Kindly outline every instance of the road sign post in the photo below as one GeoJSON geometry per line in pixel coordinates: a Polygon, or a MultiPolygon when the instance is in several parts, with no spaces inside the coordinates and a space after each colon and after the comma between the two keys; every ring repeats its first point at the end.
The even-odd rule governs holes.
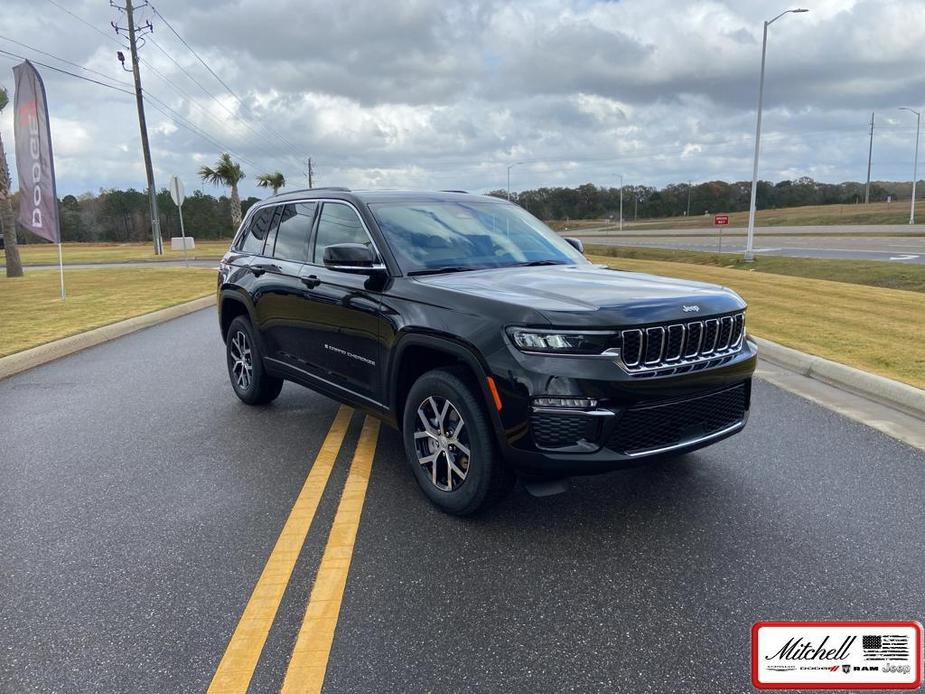
{"type": "Polygon", "coordinates": [[[722,230],[724,226],[728,225],[729,221],[729,215],[718,215],[714,215],[714,225],[718,228],[719,232],[718,253],[722,254],[722,230]]]}
{"type": "Polygon", "coordinates": [[[178,207],[180,226],[184,257],[184,264],[188,268],[187,248],[182,210],[182,205],[185,199],[185,190],[182,181],[176,176],[171,176],[169,184],[169,190],[172,200],[178,207]]]}

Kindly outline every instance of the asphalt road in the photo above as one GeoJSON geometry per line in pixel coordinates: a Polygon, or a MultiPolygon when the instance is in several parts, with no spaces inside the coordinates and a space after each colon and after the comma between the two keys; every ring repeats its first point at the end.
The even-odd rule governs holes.
{"type": "MultiPolygon", "coordinates": [[[[754,251],[757,255],[891,261],[895,262],[925,264],[925,237],[911,237],[879,236],[875,237],[826,235],[812,236],[783,236],[765,235],[766,229],[756,236],[754,251]]],[[[587,244],[658,248],[713,252],[741,254],[745,251],[745,238],[742,234],[724,235],[721,241],[718,232],[711,235],[657,236],[578,236],[587,244]]]]}
{"type": "MultiPolygon", "coordinates": [[[[457,520],[436,511],[421,498],[403,459],[397,432],[381,429],[324,680],[326,692],[749,692],[749,627],[758,619],[921,619],[925,614],[925,505],[925,454],[763,382],[757,383],[749,426],[743,434],[672,462],[573,481],[570,493],[536,500],[519,487],[503,504],[476,520],[457,520]]],[[[238,402],[227,383],[214,312],[209,309],[108,343],[0,382],[0,692],[201,691],[207,688],[339,407],[330,400],[290,384],[273,405],[255,410],[238,402]]],[[[251,680],[251,691],[275,691],[281,686],[353,456],[363,417],[355,413],[251,680]]]]}
{"type": "MultiPolygon", "coordinates": [[[[829,235],[842,236],[848,234],[868,234],[890,236],[896,236],[906,234],[925,234],[925,224],[907,225],[885,224],[863,225],[859,224],[841,225],[770,226],[756,225],[756,233],[763,235],[829,235]]],[[[703,226],[667,229],[661,226],[665,223],[659,220],[632,222],[626,221],[621,235],[710,235],[716,233],[717,227],[712,224],[712,217],[707,217],[703,226]]],[[[572,233],[602,234],[606,235],[614,233],[613,223],[605,227],[575,228],[572,233]]],[[[725,226],[724,231],[728,233],[745,233],[747,229],[743,226],[725,226]]]]}

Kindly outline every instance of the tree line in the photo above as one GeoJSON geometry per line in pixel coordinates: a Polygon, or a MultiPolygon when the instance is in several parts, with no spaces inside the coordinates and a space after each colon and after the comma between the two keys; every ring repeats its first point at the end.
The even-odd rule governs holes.
{"type": "MultiPolygon", "coordinates": [[[[623,187],[623,219],[668,217],[746,211],[750,203],[751,181],[711,181],[697,184],[673,183],[661,188],[627,185],[623,187]]],[[[539,188],[511,194],[511,199],[539,218],[547,220],[618,218],[620,207],[620,187],[600,187],[587,183],[576,187],[539,188]]],[[[804,177],[794,180],[785,180],[777,182],[759,181],[756,193],[756,208],[767,209],[815,205],[864,203],[865,187],[864,182],[822,183],[804,177]]],[[[911,182],[872,182],[870,188],[870,202],[906,199],[911,197],[911,182]]],[[[507,193],[501,189],[489,194],[506,199],[507,193]]]]}
{"type": "MultiPolygon", "coordinates": [[[[150,240],[149,204],[145,192],[130,188],[126,190],[105,189],[98,192],[64,196],[60,201],[62,237],[65,242],[141,242],[150,240]]],[[[511,194],[511,199],[538,217],[545,220],[616,218],[619,213],[619,187],[597,187],[589,183],[574,187],[539,188],[511,194]]],[[[757,190],[757,208],[762,209],[808,205],[853,204],[864,199],[864,183],[852,182],[833,184],[815,182],[809,178],[776,182],[760,181],[757,190]]],[[[197,189],[186,197],[183,207],[185,227],[188,234],[201,239],[229,238],[237,227],[233,196],[215,196],[197,189]]],[[[648,186],[624,186],[624,219],[665,217],[684,215],[688,208],[688,185],[675,183],[659,188],[648,186]]],[[[690,215],[748,210],[751,182],[711,181],[690,186],[690,215]]],[[[180,235],[178,211],[165,188],[157,196],[162,233],[165,238],[180,235]]],[[[909,199],[911,183],[877,182],[871,184],[870,201],[909,199]]],[[[253,196],[239,201],[241,213],[245,213],[259,198],[253,196]]],[[[40,239],[21,231],[21,242],[34,242],[40,239]]],[[[274,178],[264,186],[270,188],[285,182],[274,178]]],[[[504,198],[507,192],[499,190],[490,194],[504,198]]],[[[19,197],[14,193],[11,206],[16,209],[19,197]]]]}

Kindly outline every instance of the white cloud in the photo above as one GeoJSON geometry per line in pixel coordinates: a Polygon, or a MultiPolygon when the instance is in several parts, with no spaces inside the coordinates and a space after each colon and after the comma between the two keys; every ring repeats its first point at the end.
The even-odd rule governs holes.
{"type": "MultiPolygon", "coordinates": [[[[511,174],[514,188],[593,182],[612,185],[618,172],[626,181],[659,185],[674,181],[750,177],[762,21],[775,12],[763,1],[583,0],[396,0],[385,4],[379,0],[240,0],[236,2],[163,0],[157,7],[245,102],[232,97],[155,16],[155,41],[142,48],[144,89],[153,99],[147,107],[156,173],[161,185],[174,173],[196,186],[196,169],[228,148],[248,172],[243,192],[261,194],[252,184],[257,173],[279,168],[300,185],[307,155],[313,156],[321,185],[489,189],[505,187],[507,163],[523,161],[511,174]],[[161,102],[181,115],[164,115],[156,110],[161,102]]],[[[925,90],[925,4],[918,0],[813,0],[810,14],[786,16],[770,28],[761,175],[772,179],[811,175],[824,180],[861,179],[866,169],[866,122],[871,111],[879,112],[873,177],[899,179],[909,177],[914,121],[897,115],[898,106],[920,106],[925,90]]],[[[61,193],[115,186],[144,187],[134,98],[43,69],[49,93],[61,193]]],[[[131,81],[114,57],[119,47],[55,8],[25,0],[6,0],[0,7],[1,33],[124,82],[131,81]]],[[[68,8],[105,32],[115,11],[95,0],[75,0],[68,8]]],[[[0,118],[0,129],[12,157],[11,108],[0,118]]],[[[0,49],[29,52],[0,39],[0,49]]]]}

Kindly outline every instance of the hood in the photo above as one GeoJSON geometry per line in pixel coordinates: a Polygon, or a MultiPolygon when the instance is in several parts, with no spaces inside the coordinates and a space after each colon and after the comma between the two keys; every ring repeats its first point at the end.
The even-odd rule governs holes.
{"type": "Polygon", "coordinates": [[[700,317],[742,310],[746,304],[735,292],[720,286],[698,282],[608,269],[602,266],[589,265],[549,266],[491,269],[414,278],[429,285],[464,294],[526,307],[542,313],[552,324],[642,324],[678,320],[691,320],[700,317]]]}

